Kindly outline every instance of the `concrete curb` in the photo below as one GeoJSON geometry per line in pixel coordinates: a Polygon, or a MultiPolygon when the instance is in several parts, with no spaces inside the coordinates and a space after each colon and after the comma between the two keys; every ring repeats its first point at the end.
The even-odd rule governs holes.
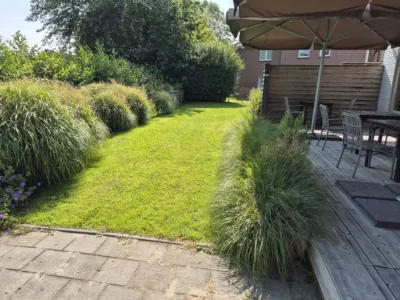
{"type": "MultiPolygon", "coordinates": [[[[92,230],[81,229],[71,228],[57,227],[43,226],[28,224],[18,224],[22,227],[40,230],[57,231],[69,233],[81,234],[96,235],[100,235],[109,237],[122,238],[134,239],[142,241],[155,242],[168,244],[179,245],[184,245],[184,242],[179,242],[171,241],[164,239],[158,239],[156,238],[143,236],[126,234],[115,233],[105,232],[100,232],[92,230]]],[[[210,243],[204,243],[200,242],[195,244],[196,246],[204,248],[212,248],[215,246],[210,243]]]]}

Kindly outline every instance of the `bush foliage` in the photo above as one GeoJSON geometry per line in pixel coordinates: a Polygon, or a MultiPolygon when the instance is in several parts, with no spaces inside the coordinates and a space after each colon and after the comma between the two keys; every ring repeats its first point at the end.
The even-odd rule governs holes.
{"type": "Polygon", "coordinates": [[[186,76],[186,81],[184,85],[184,89],[186,101],[215,101],[220,102],[224,101],[229,95],[233,94],[238,77],[238,73],[242,70],[243,64],[240,58],[231,46],[221,42],[222,43],[201,44],[196,47],[189,63],[189,67],[186,76]]]}
{"type": "MultiPolygon", "coordinates": [[[[321,226],[321,204],[322,194],[315,183],[307,157],[307,142],[300,139],[295,142],[286,139],[286,133],[280,131],[278,127],[269,121],[256,118],[250,118],[243,121],[227,137],[225,148],[225,160],[221,169],[221,183],[212,209],[214,222],[215,242],[221,252],[230,257],[237,263],[248,267],[257,273],[266,274],[277,271],[285,280],[289,269],[296,260],[303,257],[311,238],[315,236],[321,226]]],[[[301,132],[302,128],[298,126],[297,131],[301,132]]],[[[293,133],[294,129],[289,130],[293,133]]]]}

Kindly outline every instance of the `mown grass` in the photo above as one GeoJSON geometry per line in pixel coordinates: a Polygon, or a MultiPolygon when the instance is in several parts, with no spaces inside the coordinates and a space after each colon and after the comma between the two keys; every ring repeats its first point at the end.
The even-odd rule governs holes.
{"type": "Polygon", "coordinates": [[[199,241],[211,241],[209,209],[217,183],[217,171],[220,164],[225,133],[235,120],[241,116],[245,106],[236,101],[232,103],[194,103],[181,106],[173,115],[155,118],[150,124],[113,137],[105,142],[101,150],[102,158],[77,176],[73,182],[41,190],[23,215],[19,216],[19,221],[43,225],[84,228],[161,237],[176,240],[189,239],[199,241]]]}

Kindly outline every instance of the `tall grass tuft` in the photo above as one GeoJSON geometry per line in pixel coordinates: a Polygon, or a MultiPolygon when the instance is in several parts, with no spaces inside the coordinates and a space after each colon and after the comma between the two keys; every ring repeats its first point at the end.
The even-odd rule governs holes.
{"type": "Polygon", "coordinates": [[[11,165],[19,171],[30,171],[34,180],[45,182],[49,184],[64,181],[72,176],[87,164],[93,143],[90,127],[85,122],[75,116],[69,108],[58,101],[54,95],[41,85],[26,81],[15,82],[3,83],[0,87],[0,150],[6,157],[6,163],[11,165]]]}
{"type": "Polygon", "coordinates": [[[249,103],[250,101],[249,108],[250,114],[254,117],[256,117],[260,115],[261,110],[262,90],[258,88],[252,88],[249,94],[249,103]]]}
{"type": "Polygon", "coordinates": [[[250,118],[244,120],[230,132],[226,139],[224,151],[225,156],[221,169],[221,180],[212,209],[215,242],[221,253],[233,259],[237,264],[247,267],[256,273],[266,275],[272,272],[278,272],[283,280],[287,278],[288,271],[297,259],[302,258],[311,239],[317,234],[321,224],[321,203],[322,193],[315,183],[307,157],[304,142],[292,143],[283,138],[279,127],[266,120],[250,118]]]}
{"type": "Polygon", "coordinates": [[[115,83],[98,83],[94,84],[90,84],[83,89],[91,95],[90,98],[91,105],[96,114],[108,127],[113,132],[122,132],[136,127],[137,123],[137,118],[130,110],[127,104],[126,93],[131,88],[115,83]]]}
{"type": "Polygon", "coordinates": [[[127,103],[131,110],[136,116],[138,121],[138,124],[141,125],[146,124],[151,118],[155,112],[155,108],[154,107],[145,94],[139,90],[131,88],[131,89],[132,90],[127,93],[127,103]]]}
{"type": "Polygon", "coordinates": [[[160,92],[156,92],[152,97],[152,103],[153,103],[158,114],[162,115],[163,114],[168,114],[172,113],[179,104],[177,99],[167,91],[162,91],[160,92]]]}
{"type": "Polygon", "coordinates": [[[133,128],[137,126],[137,121],[136,117],[130,110],[125,101],[120,98],[111,90],[107,90],[94,95],[92,99],[92,106],[94,110],[99,117],[109,128],[113,132],[120,132],[128,130],[133,128]]]}

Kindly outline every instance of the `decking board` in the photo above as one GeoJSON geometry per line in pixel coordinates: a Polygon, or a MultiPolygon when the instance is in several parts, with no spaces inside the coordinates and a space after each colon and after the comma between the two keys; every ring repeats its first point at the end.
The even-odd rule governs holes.
{"type": "Polygon", "coordinates": [[[331,297],[336,294],[341,299],[379,299],[400,300],[400,230],[376,228],[368,218],[355,203],[336,186],[336,180],[353,180],[367,182],[377,182],[381,184],[394,183],[390,179],[390,171],[391,161],[389,157],[383,156],[373,156],[371,169],[364,167],[364,157],[362,157],[355,178],[351,178],[356,162],[357,156],[346,150],[339,168],[335,167],[341,151],[341,142],[328,141],[324,151],[322,151],[322,144],[316,146],[317,141],[313,141],[310,147],[309,158],[321,185],[326,191],[327,195],[326,199],[327,209],[330,213],[329,224],[330,229],[325,237],[321,237],[313,244],[315,248],[314,253],[318,253],[321,260],[318,264],[313,263],[314,268],[321,268],[321,261],[325,270],[316,270],[318,280],[326,281],[322,290],[324,295],[328,299],[336,299],[331,297]]]}

